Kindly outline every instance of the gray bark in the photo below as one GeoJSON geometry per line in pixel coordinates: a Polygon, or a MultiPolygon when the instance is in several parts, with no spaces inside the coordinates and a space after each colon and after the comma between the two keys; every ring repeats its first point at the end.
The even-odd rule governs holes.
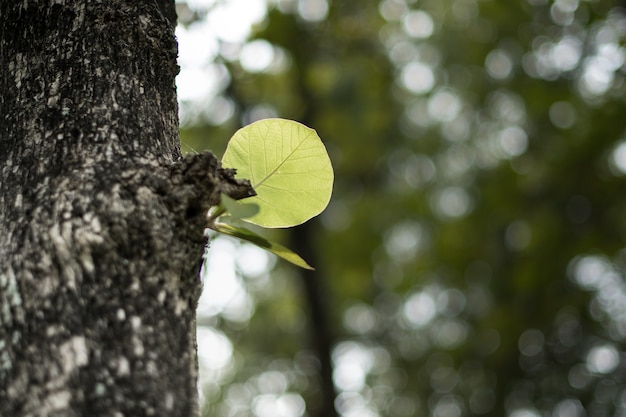
{"type": "Polygon", "coordinates": [[[198,413],[196,378],[195,309],[201,287],[198,274],[205,241],[206,209],[218,203],[220,191],[240,198],[253,192],[248,183],[234,181],[232,171],[221,169],[212,153],[182,158],[179,150],[177,111],[174,78],[178,70],[172,20],[173,1],[156,0],[0,0],[0,416],[192,416],[198,413]]]}

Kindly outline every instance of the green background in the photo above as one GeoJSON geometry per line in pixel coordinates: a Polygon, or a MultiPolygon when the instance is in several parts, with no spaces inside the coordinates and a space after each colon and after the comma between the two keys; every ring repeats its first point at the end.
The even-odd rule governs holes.
{"type": "Polygon", "coordinates": [[[200,117],[185,123],[182,130],[183,149],[210,149],[221,155],[232,133],[262,115],[294,119],[316,129],[329,151],[335,172],[334,195],[326,212],[302,226],[270,235],[299,253],[318,270],[309,273],[282,262],[264,261],[273,269],[249,272],[256,256],[238,243],[231,246],[239,258],[236,278],[245,294],[249,314],[237,318],[218,310],[204,316],[199,321],[228,339],[234,353],[227,363],[208,371],[209,382],[202,386],[205,416],[372,416],[502,416],[523,417],[626,416],[626,366],[623,362],[626,333],[626,251],[624,51],[626,14],[623,3],[603,0],[453,0],[330,1],[324,20],[308,21],[292,1],[272,2],[266,20],[254,27],[252,38],[267,40],[284,59],[280,69],[250,72],[232,55],[216,58],[228,72],[228,81],[218,95],[233,113],[217,126],[200,117]],[[329,386],[329,371],[334,375],[335,388],[329,386]],[[333,389],[337,398],[325,399],[333,389]]]}

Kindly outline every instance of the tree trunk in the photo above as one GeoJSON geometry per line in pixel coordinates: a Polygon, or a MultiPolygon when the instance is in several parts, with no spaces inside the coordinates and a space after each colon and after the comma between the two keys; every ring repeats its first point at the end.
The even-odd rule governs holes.
{"type": "Polygon", "coordinates": [[[208,153],[182,159],[179,148],[177,110],[174,78],[178,70],[172,13],[174,0],[46,0],[36,1],[0,0],[0,416],[193,416],[198,414],[196,378],[195,309],[201,286],[198,274],[205,241],[204,232],[207,209],[218,202],[221,191],[238,198],[251,192],[250,184],[233,180],[233,171],[221,169],[214,156],[208,153]]]}

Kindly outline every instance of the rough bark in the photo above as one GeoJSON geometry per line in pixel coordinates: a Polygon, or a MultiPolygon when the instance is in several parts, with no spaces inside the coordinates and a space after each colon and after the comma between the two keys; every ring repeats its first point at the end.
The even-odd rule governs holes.
{"type": "Polygon", "coordinates": [[[249,184],[233,181],[233,172],[221,169],[212,153],[182,159],[179,149],[177,111],[174,78],[178,70],[172,20],[173,0],[68,0],[16,1],[0,0],[0,416],[192,416],[198,413],[196,380],[195,309],[200,287],[198,274],[205,238],[206,209],[218,202],[220,191],[240,198],[252,192],[249,184]]]}

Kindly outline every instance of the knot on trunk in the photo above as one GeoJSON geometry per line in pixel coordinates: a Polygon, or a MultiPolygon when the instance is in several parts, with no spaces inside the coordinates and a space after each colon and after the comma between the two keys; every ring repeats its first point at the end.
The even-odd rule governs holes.
{"type": "Polygon", "coordinates": [[[172,187],[168,193],[169,206],[184,210],[187,218],[200,212],[206,213],[211,207],[220,204],[220,194],[224,193],[234,199],[241,199],[257,195],[248,179],[235,179],[236,169],[223,168],[213,153],[208,152],[198,154],[189,155],[169,166],[169,177],[172,187]]]}

